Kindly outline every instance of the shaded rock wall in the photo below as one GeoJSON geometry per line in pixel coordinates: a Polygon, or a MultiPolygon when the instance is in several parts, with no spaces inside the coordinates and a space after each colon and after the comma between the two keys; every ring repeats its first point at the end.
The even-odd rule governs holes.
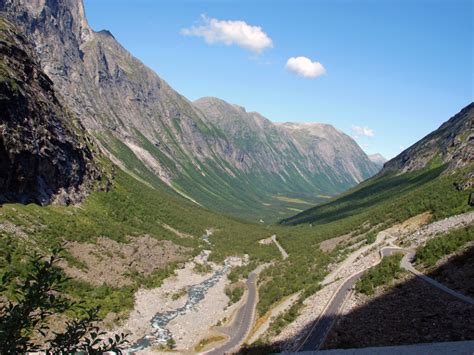
{"type": "Polygon", "coordinates": [[[0,192],[0,202],[14,202],[47,204],[53,202],[65,204],[81,201],[86,192],[86,185],[101,176],[93,164],[93,156],[89,143],[82,134],[82,127],[59,101],[52,82],[42,70],[27,39],[19,34],[14,25],[0,17],[0,192]]]}

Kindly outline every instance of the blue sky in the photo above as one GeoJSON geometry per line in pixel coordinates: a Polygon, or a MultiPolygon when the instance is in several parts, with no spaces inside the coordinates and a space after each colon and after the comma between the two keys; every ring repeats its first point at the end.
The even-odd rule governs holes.
{"type": "Polygon", "coordinates": [[[273,121],[323,122],[331,124],[353,136],[367,153],[379,152],[389,159],[433,130],[473,100],[474,84],[473,2],[469,0],[402,0],[253,1],[145,0],[85,0],[86,14],[94,30],[108,29],[126,49],[154,70],[176,90],[191,100],[204,96],[215,96],[246,107],[247,111],[257,111],[273,121]]]}

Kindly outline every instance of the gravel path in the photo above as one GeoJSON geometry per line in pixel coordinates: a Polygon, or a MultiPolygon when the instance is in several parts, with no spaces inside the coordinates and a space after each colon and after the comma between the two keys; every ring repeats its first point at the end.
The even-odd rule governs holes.
{"type": "Polygon", "coordinates": [[[276,235],[272,235],[271,238],[273,242],[277,247],[280,251],[282,255],[283,260],[287,259],[289,255],[288,254],[286,251],[280,244],[277,240],[276,237],[276,235]]]}

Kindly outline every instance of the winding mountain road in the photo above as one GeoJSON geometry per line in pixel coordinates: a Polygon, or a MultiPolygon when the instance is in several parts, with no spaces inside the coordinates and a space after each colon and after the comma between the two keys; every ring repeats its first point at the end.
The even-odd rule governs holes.
{"type": "Polygon", "coordinates": [[[395,247],[388,247],[382,249],[382,255],[387,256],[391,254],[399,252],[403,252],[404,256],[401,262],[400,266],[404,269],[410,272],[424,281],[428,283],[446,293],[452,296],[457,298],[462,301],[469,304],[474,305],[474,299],[449,288],[435,280],[429,277],[415,269],[411,262],[414,258],[415,255],[414,251],[407,249],[403,249],[395,247]]]}
{"type": "MultiPolygon", "coordinates": [[[[222,333],[227,335],[231,338],[227,342],[217,347],[205,352],[204,354],[215,355],[220,355],[237,350],[247,337],[254,323],[255,308],[258,300],[258,296],[256,282],[257,277],[264,268],[269,264],[265,264],[258,267],[250,273],[246,282],[247,290],[247,297],[244,304],[238,310],[231,324],[228,326],[217,329],[222,333]]],[[[277,247],[282,255],[282,259],[285,260],[289,255],[276,239],[277,235],[272,235],[271,240],[277,247]]]]}
{"type": "Polygon", "coordinates": [[[246,338],[253,324],[256,302],[257,304],[257,293],[256,278],[266,265],[262,265],[250,273],[246,282],[247,288],[247,297],[245,302],[237,312],[233,321],[229,326],[220,328],[219,331],[229,336],[230,338],[227,342],[217,347],[205,352],[205,354],[214,355],[220,355],[231,352],[239,347],[246,338]]]}
{"type": "MultiPolygon", "coordinates": [[[[329,332],[348,295],[352,290],[354,285],[366,270],[360,272],[349,277],[339,288],[335,293],[318,319],[313,324],[311,329],[306,337],[297,351],[311,351],[318,350],[321,346],[329,332]]],[[[396,247],[385,247],[380,250],[382,258],[390,255],[394,253],[403,253],[404,257],[401,261],[400,266],[404,269],[412,273],[416,276],[456,298],[469,304],[474,305],[474,300],[467,296],[453,290],[445,286],[433,279],[416,270],[411,263],[415,254],[413,251],[396,247]]]]}
{"type": "Polygon", "coordinates": [[[335,293],[333,297],[329,302],[322,314],[313,324],[312,327],[304,341],[297,351],[310,351],[319,349],[330,330],[347,296],[351,291],[354,285],[366,270],[364,270],[348,278],[335,293]]]}

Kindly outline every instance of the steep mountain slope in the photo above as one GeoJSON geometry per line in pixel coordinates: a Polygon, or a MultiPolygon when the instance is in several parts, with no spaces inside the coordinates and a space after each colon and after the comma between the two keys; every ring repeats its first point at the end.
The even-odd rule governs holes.
{"type": "Polygon", "coordinates": [[[387,159],[385,157],[378,153],[375,154],[369,155],[368,154],[369,159],[374,163],[375,163],[381,170],[383,166],[387,161],[387,159]]]}
{"type": "MultiPolygon", "coordinates": [[[[291,213],[287,208],[301,209],[308,201],[294,202],[295,197],[309,198],[309,204],[322,200],[316,196],[338,193],[376,172],[375,167],[360,150],[355,151],[356,159],[349,168],[339,166],[339,160],[325,161],[315,149],[295,157],[303,156],[308,162],[296,167],[276,157],[281,153],[275,147],[263,154],[261,150],[253,150],[239,144],[238,140],[231,137],[233,132],[225,132],[191,103],[172,89],[168,84],[124,49],[108,31],[94,32],[89,26],[85,17],[82,1],[70,0],[5,0],[0,3],[0,10],[20,24],[33,39],[43,68],[84,125],[113,157],[114,161],[153,185],[166,185],[202,205],[236,215],[255,219],[278,215],[282,217],[291,213]],[[138,159],[145,164],[146,170],[134,171],[138,159]]],[[[282,155],[288,155],[291,151],[304,150],[303,145],[291,149],[292,142],[286,142],[289,149],[282,155]]],[[[259,136],[255,144],[268,147],[266,137],[259,136]]],[[[285,136],[276,138],[284,142],[285,136]]]]}
{"type": "Polygon", "coordinates": [[[474,104],[471,103],[439,128],[385,164],[383,169],[379,174],[329,202],[305,211],[281,222],[285,224],[296,224],[305,223],[322,224],[332,221],[343,220],[347,221],[349,216],[359,219],[359,223],[370,221],[372,226],[378,223],[389,223],[392,219],[398,221],[408,217],[417,212],[431,211],[437,218],[469,209],[469,195],[474,192],[474,128],[473,124],[474,114],[474,104]]]}
{"type": "Polygon", "coordinates": [[[439,128],[416,143],[385,164],[381,174],[393,171],[404,173],[417,170],[425,167],[435,159],[440,164],[447,164],[450,170],[465,166],[474,160],[474,103],[472,103],[439,127],[439,128]]]}
{"type": "Polygon", "coordinates": [[[0,110],[2,114],[0,122],[0,202],[17,201],[24,203],[33,202],[44,204],[55,202],[66,204],[82,200],[91,184],[101,176],[94,162],[91,143],[81,132],[83,128],[59,101],[51,81],[43,72],[37,61],[33,49],[24,36],[18,34],[18,29],[0,17],[0,110]]]}
{"type": "Polygon", "coordinates": [[[243,107],[231,104],[217,98],[207,97],[195,101],[194,105],[204,114],[205,119],[217,127],[225,134],[227,139],[236,150],[227,152],[234,156],[242,168],[248,170],[258,165],[260,170],[279,174],[283,181],[292,184],[300,183],[301,191],[322,192],[332,193],[340,191],[341,187],[348,187],[375,174],[377,170],[357,144],[348,136],[329,125],[314,123],[291,123],[275,124],[256,112],[247,113],[243,107]]]}
{"type": "Polygon", "coordinates": [[[346,181],[352,185],[353,181],[360,182],[373,175],[379,170],[370,160],[367,156],[352,138],[328,124],[312,123],[285,123],[278,125],[288,131],[292,137],[296,140],[306,153],[309,159],[317,157],[328,167],[328,171],[332,170],[332,179],[338,182],[346,181]]]}

